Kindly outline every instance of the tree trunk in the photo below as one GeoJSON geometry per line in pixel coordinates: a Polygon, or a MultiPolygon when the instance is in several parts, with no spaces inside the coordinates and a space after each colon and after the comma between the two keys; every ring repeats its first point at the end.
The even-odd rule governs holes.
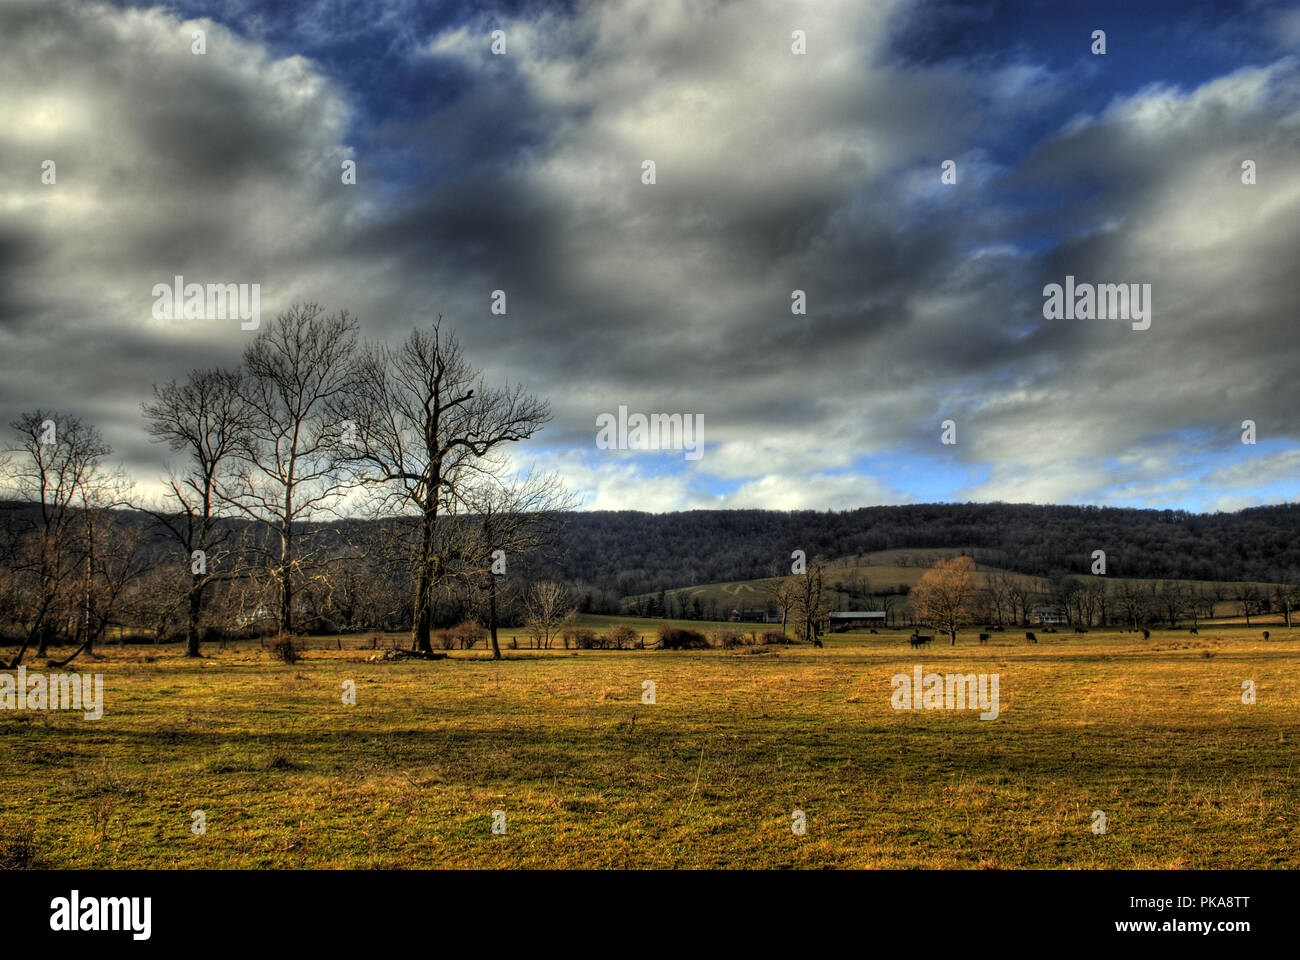
{"type": "Polygon", "coordinates": [[[489,613],[491,640],[494,660],[501,660],[501,652],[498,644],[497,603],[495,574],[490,574],[491,578],[489,593],[489,613]]]}
{"type": "Polygon", "coordinates": [[[190,591],[188,597],[188,610],[186,640],[186,657],[200,657],[200,644],[198,627],[201,605],[202,586],[199,579],[201,575],[194,574],[190,591]]]}
{"type": "Polygon", "coordinates": [[[293,626],[292,599],[292,534],[287,523],[281,532],[282,545],[281,562],[282,567],[280,581],[280,616],[279,628],[282,633],[288,634],[292,632],[293,626]]]}
{"type": "Polygon", "coordinates": [[[421,521],[421,538],[413,616],[412,637],[412,649],[425,653],[431,653],[431,598],[434,560],[432,556],[435,515],[426,508],[421,521]]]}

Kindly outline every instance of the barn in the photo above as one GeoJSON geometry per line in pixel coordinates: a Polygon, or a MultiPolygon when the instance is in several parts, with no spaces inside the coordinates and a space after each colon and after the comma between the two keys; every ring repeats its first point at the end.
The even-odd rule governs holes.
{"type": "Polygon", "coordinates": [[[828,613],[830,630],[836,632],[852,629],[859,629],[874,626],[884,626],[886,619],[886,611],[840,611],[828,613]]]}

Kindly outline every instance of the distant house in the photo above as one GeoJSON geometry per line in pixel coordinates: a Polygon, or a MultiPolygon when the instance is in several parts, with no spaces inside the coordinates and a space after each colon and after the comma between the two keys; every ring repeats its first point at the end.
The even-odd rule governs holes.
{"type": "Polygon", "coordinates": [[[780,616],[762,609],[732,609],[730,613],[730,621],[737,622],[780,623],[780,616]]]}
{"type": "Polygon", "coordinates": [[[884,625],[886,621],[886,611],[840,611],[829,613],[830,629],[836,631],[868,627],[875,625],[884,625]]]}
{"type": "Polygon", "coordinates": [[[1052,607],[1040,607],[1033,610],[1032,619],[1036,622],[1043,625],[1058,625],[1067,623],[1066,618],[1061,613],[1058,608],[1052,607]]]}
{"type": "MultiPolygon", "coordinates": [[[[239,627],[245,628],[260,624],[278,624],[279,615],[277,610],[264,604],[259,604],[254,610],[242,612],[236,616],[235,621],[239,627]]],[[[301,618],[309,615],[310,611],[307,605],[301,602],[294,602],[293,609],[295,618],[301,618]]]]}

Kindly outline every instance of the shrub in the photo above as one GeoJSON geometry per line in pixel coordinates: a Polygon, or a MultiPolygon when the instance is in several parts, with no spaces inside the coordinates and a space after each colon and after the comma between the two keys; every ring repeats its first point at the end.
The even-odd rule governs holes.
{"type": "Polygon", "coordinates": [[[760,636],[759,642],[763,644],[789,644],[792,640],[785,634],[778,631],[767,631],[760,636]]]}
{"type": "Polygon", "coordinates": [[[567,627],[562,632],[563,641],[567,650],[571,645],[576,649],[592,649],[600,646],[596,633],[591,627],[567,627]]]}
{"type": "Polygon", "coordinates": [[[745,634],[737,630],[724,628],[711,631],[709,635],[709,640],[712,646],[729,649],[749,644],[751,639],[745,634]]]}
{"type": "Polygon", "coordinates": [[[301,646],[298,638],[291,634],[281,632],[276,635],[271,644],[270,649],[273,657],[287,664],[294,664],[300,657],[301,646]]]}
{"type": "Polygon", "coordinates": [[[659,629],[659,645],[661,649],[699,649],[706,648],[709,644],[705,635],[697,631],[668,624],[663,624],[659,629]]]}
{"type": "Polygon", "coordinates": [[[605,634],[606,645],[613,649],[631,649],[636,646],[641,639],[639,632],[629,625],[620,625],[612,628],[605,634]]]}
{"type": "Polygon", "coordinates": [[[448,633],[455,642],[459,643],[461,649],[468,649],[474,647],[479,640],[486,641],[490,633],[476,621],[470,620],[453,627],[448,633]]]}
{"type": "Polygon", "coordinates": [[[444,650],[450,650],[455,647],[457,640],[456,636],[449,630],[442,630],[433,634],[432,638],[432,642],[437,644],[444,650]]]}

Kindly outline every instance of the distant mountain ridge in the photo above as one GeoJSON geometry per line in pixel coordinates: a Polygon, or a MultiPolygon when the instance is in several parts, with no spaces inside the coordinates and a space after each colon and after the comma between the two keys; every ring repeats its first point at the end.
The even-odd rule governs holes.
{"type": "Polygon", "coordinates": [[[883,550],[966,547],[995,554],[998,566],[1037,576],[1089,573],[1093,550],[1106,551],[1108,575],[1117,577],[1217,581],[1280,581],[1300,574],[1300,503],[1252,508],[1233,513],[1199,514],[1173,510],[991,503],[872,506],[842,512],[726,510],[654,514],[629,511],[573,513],[565,523],[557,568],[565,576],[623,596],[709,583],[762,578],[773,572],[788,573],[792,550],[834,558],[883,550]]]}
{"type": "MultiPolygon", "coordinates": [[[[616,598],[705,584],[756,579],[789,572],[791,552],[797,549],[809,556],[843,557],[887,550],[961,547],[979,552],[984,562],[1037,577],[1088,573],[1094,549],[1106,551],[1108,575],[1115,577],[1215,581],[1286,581],[1300,576],[1300,504],[1255,507],[1232,513],[1198,514],[1173,510],[993,503],[937,504],[868,507],[845,511],[700,510],[659,514],[631,511],[596,511],[567,513],[547,557],[523,564],[531,572],[559,577],[616,598]]],[[[350,519],[316,525],[342,533],[376,521],[350,519]]],[[[30,509],[30,505],[0,502],[0,510],[30,509]]]]}

